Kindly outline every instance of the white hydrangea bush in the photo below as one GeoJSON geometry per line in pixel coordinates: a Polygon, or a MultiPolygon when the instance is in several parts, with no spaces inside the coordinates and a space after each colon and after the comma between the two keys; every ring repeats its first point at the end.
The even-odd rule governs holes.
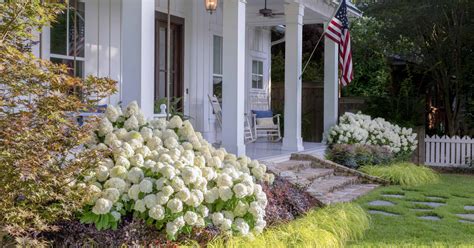
{"type": "Polygon", "coordinates": [[[81,221],[87,223],[95,223],[98,229],[115,228],[123,216],[130,212],[159,229],[164,229],[170,239],[174,239],[181,232],[190,233],[194,227],[204,227],[211,224],[216,225],[222,232],[247,236],[252,232],[260,233],[266,225],[264,218],[267,198],[259,182],[273,183],[274,175],[266,173],[266,166],[244,156],[240,157],[227,153],[224,148],[216,149],[205,140],[199,132],[195,132],[189,121],[183,121],[176,115],[168,121],[161,119],[146,121],[136,102],[132,102],[123,112],[120,107],[108,106],[105,114],[87,147],[97,149],[110,149],[111,156],[103,160],[96,170],[88,173],[78,185],[91,191],[89,203],[84,209],[81,221]]]}
{"type": "Polygon", "coordinates": [[[405,155],[409,154],[415,150],[417,146],[417,136],[411,128],[403,128],[389,122],[381,118],[376,118],[372,119],[369,115],[365,115],[360,112],[356,114],[347,112],[339,118],[339,124],[332,127],[329,131],[326,138],[328,144],[361,144],[382,146],[386,148],[396,155],[405,155]]]}

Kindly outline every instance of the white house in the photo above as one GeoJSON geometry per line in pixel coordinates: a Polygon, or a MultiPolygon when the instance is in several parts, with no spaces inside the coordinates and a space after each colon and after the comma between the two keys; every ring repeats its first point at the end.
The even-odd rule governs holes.
{"type": "MultiPolygon", "coordinates": [[[[171,57],[171,97],[182,97],[184,113],[190,116],[195,128],[211,140],[216,136],[215,119],[208,98],[222,85],[223,112],[222,143],[226,149],[237,154],[245,154],[244,133],[244,113],[250,112],[253,96],[268,98],[271,64],[271,28],[277,26],[284,27],[286,52],[285,57],[285,105],[284,122],[285,132],[282,149],[300,151],[304,149],[301,134],[301,104],[302,86],[300,76],[302,68],[302,28],[303,24],[328,23],[339,2],[332,0],[268,0],[266,8],[280,14],[265,17],[258,11],[264,8],[265,0],[219,0],[217,9],[212,14],[207,11],[203,0],[170,0],[171,24],[171,57]]],[[[148,118],[154,115],[154,101],[166,96],[166,43],[168,0],[69,0],[70,7],[59,23],[50,28],[45,28],[41,34],[40,45],[33,49],[39,57],[74,66],[77,75],[82,76],[92,75],[111,78],[118,81],[119,93],[104,100],[107,104],[127,103],[136,99],[148,118]]],[[[332,41],[326,40],[324,58],[324,122],[325,130],[337,121],[338,78],[337,47],[332,41]]],[[[357,13],[355,7],[352,12],[357,13]]]]}

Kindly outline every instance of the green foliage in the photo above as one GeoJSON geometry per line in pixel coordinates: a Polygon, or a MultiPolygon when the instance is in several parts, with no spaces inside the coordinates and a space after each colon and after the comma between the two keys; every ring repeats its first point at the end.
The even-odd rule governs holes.
{"type": "Polygon", "coordinates": [[[309,211],[305,216],[288,223],[283,224],[268,229],[253,239],[248,239],[240,237],[233,237],[226,240],[224,237],[218,238],[209,243],[208,247],[212,248],[231,247],[229,248],[248,247],[344,247],[346,242],[350,240],[356,240],[362,238],[365,232],[369,227],[369,216],[358,204],[340,204],[332,205],[322,209],[309,211]]]}
{"type": "Polygon", "coordinates": [[[416,63],[417,68],[432,79],[428,86],[437,90],[437,98],[444,109],[446,130],[449,135],[453,135],[459,132],[462,115],[460,114],[466,103],[470,85],[472,84],[473,72],[472,54],[474,43],[474,20],[473,16],[474,10],[474,2],[467,0],[424,0],[414,1],[394,0],[374,3],[368,6],[366,13],[388,24],[380,31],[386,39],[387,44],[394,41],[401,35],[414,46],[397,53],[407,59],[416,63]]]}
{"type": "Polygon", "coordinates": [[[13,236],[18,244],[24,246],[38,246],[42,243],[34,239],[39,232],[52,230],[54,222],[70,218],[81,205],[87,192],[74,188],[74,182],[84,170],[95,166],[104,151],[93,150],[83,152],[78,149],[90,136],[92,122],[83,126],[78,126],[74,117],[76,112],[97,106],[98,100],[115,92],[115,81],[90,77],[84,80],[69,75],[66,66],[39,59],[29,52],[26,46],[35,43],[31,31],[39,30],[41,25],[54,21],[55,15],[61,11],[63,5],[46,3],[40,0],[19,0],[17,1],[3,1],[0,5],[0,76],[0,196],[0,232],[13,236]]]}
{"type": "Polygon", "coordinates": [[[401,163],[397,163],[386,166],[365,166],[360,169],[361,171],[370,175],[379,177],[388,180],[394,184],[398,184],[404,186],[415,186],[433,183],[437,182],[439,178],[438,174],[431,169],[427,167],[423,166],[418,166],[414,164],[406,162],[401,163]]]}
{"type": "Polygon", "coordinates": [[[354,19],[351,25],[351,38],[353,50],[354,74],[354,80],[346,89],[348,95],[363,96],[382,96],[387,94],[386,90],[390,81],[390,69],[387,62],[387,51],[390,45],[383,40],[379,31],[384,27],[385,24],[373,18],[365,17],[354,19]]]}
{"type": "MultiPolygon", "coordinates": [[[[174,97],[170,99],[170,105],[168,110],[167,108],[167,112],[171,115],[169,116],[174,116],[176,115],[183,119],[187,119],[191,118],[189,116],[185,116],[183,110],[182,105],[182,101],[183,99],[179,97],[174,97]]],[[[155,101],[154,106],[154,113],[160,113],[161,111],[160,106],[163,104],[167,105],[167,98],[162,98],[160,99],[155,101]]]]}
{"type": "Polygon", "coordinates": [[[394,154],[387,149],[382,147],[378,146],[355,144],[351,145],[345,144],[335,144],[327,149],[326,156],[327,159],[350,168],[356,169],[361,166],[370,165],[376,165],[387,164],[391,162],[395,159],[394,154]]]}
{"type": "Polygon", "coordinates": [[[398,247],[414,248],[423,247],[473,247],[474,225],[470,223],[461,223],[457,213],[474,213],[463,209],[465,205],[474,205],[474,181],[471,175],[465,175],[443,174],[437,183],[418,186],[404,186],[394,185],[386,187],[380,187],[355,201],[366,209],[380,210],[398,214],[400,216],[386,216],[379,214],[371,214],[371,226],[362,239],[349,243],[347,247],[373,248],[398,247]],[[367,204],[375,200],[384,200],[394,202],[395,206],[371,206],[367,204]],[[430,208],[425,205],[413,203],[422,201],[438,202],[446,204],[435,208],[430,208]],[[440,217],[440,221],[423,220],[418,217],[427,215],[440,217]],[[401,194],[402,198],[387,197],[386,194],[401,194]],[[415,211],[414,208],[423,208],[425,211],[415,211]]]}

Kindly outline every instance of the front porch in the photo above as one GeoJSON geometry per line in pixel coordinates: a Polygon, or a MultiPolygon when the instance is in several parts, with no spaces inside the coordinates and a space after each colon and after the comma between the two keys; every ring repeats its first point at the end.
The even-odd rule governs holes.
{"type": "MultiPolygon", "coordinates": [[[[220,135],[219,140],[228,151],[240,155],[246,154],[255,158],[264,158],[269,156],[291,154],[292,152],[312,150],[318,146],[302,141],[302,61],[303,24],[324,24],[328,22],[337,6],[336,2],[331,1],[297,0],[268,0],[266,7],[279,14],[270,17],[261,15],[259,11],[264,7],[265,0],[232,0],[220,1],[217,9],[211,16],[205,9],[201,1],[173,0],[171,4],[170,13],[181,20],[182,27],[181,42],[182,50],[180,64],[175,67],[182,71],[171,78],[180,78],[181,82],[175,89],[182,98],[182,113],[189,117],[197,131],[201,132],[206,139],[211,140],[220,135]],[[280,144],[264,143],[244,144],[244,116],[253,110],[251,99],[252,95],[268,95],[268,90],[271,86],[270,69],[271,61],[271,48],[270,29],[275,26],[284,27],[285,39],[284,111],[282,120],[285,134],[280,144]],[[215,93],[213,88],[217,85],[221,88],[222,98],[222,129],[226,131],[215,135],[213,113],[207,97],[215,93]]],[[[157,99],[157,86],[170,87],[174,81],[167,82],[164,78],[165,67],[157,69],[156,63],[164,65],[165,58],[155,54],[166,50],[165,41],[161,38],[166,31],[165,26],[157,32],[162,36],[156,36],[157,15],[162,15],[168,11],[167,1],[153,0],[124,0],[107,6],[98,0],[87,0],[85,6],[86,17],[85,75],[109,76],[119,82],[119,92],[106,103],[113,104],[120,102],[124,105],[136,100],[147,117],[154,117],[154,104],[157,99]],[[103,21],[109,19],[108,25],[102,25],[103,21]]],[[[327,38],[325,42],[324,61],[324,131],[337,122],[338,106],[338,46],[327,38]]]]}
{"type": "Polygon", "coordinates": [[[246,155],[252,159],[256,159],[260,161],[266,161],[277,162],[289,160],[292,153],[297,153],[311,154],[319,157],[323,157],[326,149],[326,145],[322,143],[306,142],[303,143],[304,149],[303,151],[292,150],[288,150],[282,149],[283,144],[280,142],[275,143],[271,142],[263,142],[259,141],[259,142],[250,143],[246,144],[246,155]]]}

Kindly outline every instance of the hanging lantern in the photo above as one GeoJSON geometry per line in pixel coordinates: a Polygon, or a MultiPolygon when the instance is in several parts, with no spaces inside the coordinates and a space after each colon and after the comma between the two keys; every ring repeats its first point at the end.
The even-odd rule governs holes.
{"type": "Polygon", "coordinates": [[[217,9],[218,4],[218,0],[205,0],[205,7],[207,11],[211,14],[217,9]]]}

